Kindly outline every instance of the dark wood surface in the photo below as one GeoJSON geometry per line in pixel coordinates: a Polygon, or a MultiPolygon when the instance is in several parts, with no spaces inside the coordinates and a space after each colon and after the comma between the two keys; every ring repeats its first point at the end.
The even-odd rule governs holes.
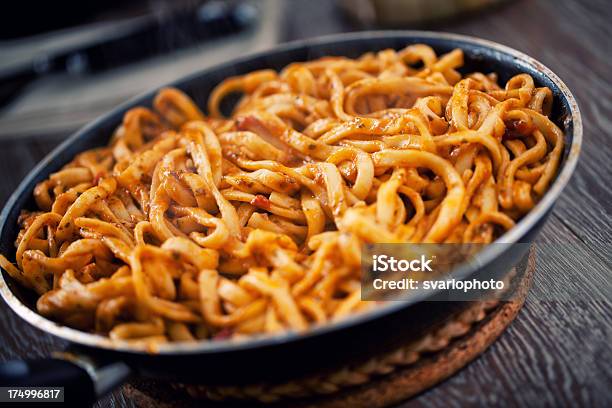
{"type": "MultiPolygon", "coordinates": [[[[610,299],[612,231],[611,227],[612,191],[612,88],[610,78],[612,70],[612,5],[609,1],[551,0],[513,1],[477,16],[439,23],[425,28],[478,36],[505,44],[535,57],[556,72],[574,92],[582,112],[585,128],[583,151],[577,172],[559,201],[539,240],[540,245],[553,249],[546,253],[550,260],[538,262],[534,288],[516,321],[488,351],[452,378],[427,392],[400,405],[404,407],[432,407],[497,405],[506,406],[574,406],[597,407],[612,406],[612,311],[610,299]],[[564,300],[546,296],[550,287],[571,288],[564,300]],[[576,261],[588,259],[586,266],[576,261]]],[[[4,203],[23,176],[68,133],[51,133],[0,139],[0,204],[4,203]]],[[[349,30],[353,27],[340,16],[330,1],[298,1],[291,1],[286,8],[281,38],[288,40],[349,30]]],[[[0,360],[16,358],[43,356],[63,347],[63,343],[27,325],[1,304],[0,309],[0,360]]],[[[100,402],[100,406],[134,406],[119,390],[100,402]]]]}

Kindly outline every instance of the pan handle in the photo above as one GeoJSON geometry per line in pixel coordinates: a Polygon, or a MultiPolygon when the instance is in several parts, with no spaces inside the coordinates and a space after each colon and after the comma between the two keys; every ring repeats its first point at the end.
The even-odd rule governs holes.
{"type": "Polygon", "coordinates": [[[12,360],[0,364],[0,386],[7,387],[64,387],[64,402],[72,406],[90,406],[97,400],[124,382],[131,372],[130,368],[122,362],[117,361],[106,364],[95,363],[90,357],[73,352],[53,353],[53,357],[34,360],[12,360]]]}

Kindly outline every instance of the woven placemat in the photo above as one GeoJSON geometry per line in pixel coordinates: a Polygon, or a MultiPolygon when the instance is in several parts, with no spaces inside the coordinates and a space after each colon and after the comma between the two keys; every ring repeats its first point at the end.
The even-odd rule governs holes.
{"type": "Polygon", "coordinates": [[[511,274],[519,281],[514,284],[516,292],[512,297],[512,301],[494,301],[472,302],[463,310],[418,340],[394,350],[372,358],[364,363],[343,367],[330,374],[316,375],[279,384],[257,384],[239,387],[229,386],[181,385],[144,380],[136,380],[123,387],[124,394],[140,407],[168,408],[173,407],[214,407],[266,405],[276,407],[282,406],[303,407],[384,407],[412,397],[449,377],[485,351],[515,318],[523,304],[532,280],[535,267],[535,253],[532,248],[526,261],[519,264],[520,269],[511,274]]]}

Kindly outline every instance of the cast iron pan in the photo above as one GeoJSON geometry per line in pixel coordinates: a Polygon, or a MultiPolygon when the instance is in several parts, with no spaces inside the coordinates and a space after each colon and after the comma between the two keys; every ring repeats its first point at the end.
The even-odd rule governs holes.
{"type": "MultiPolygon", "coordinates": [[[[366,358],[374,353],[402,344],[448,314],[457,304],[431,300],[432,294],[417,293],[408,302],[390,302],[369,313],[352,316],[336,323],[314,328],[304,333],[288,333],[254,338],[245,341],[227,340],[162,345],[156,353],[62,326],[38,315],[34,310],[35,296],[15,283],[6,272],[2,271],[0,291],[4,299],[20,317],[44,331],[73,343],[69,353],[40,361],[11,361],[0,367],[0,385],[50,385],[66,387],[66,402],[90,403],[121,383],[130,373],[174,381],[205,384],[239,384],[280,380],[336,367],[341,364],[366,358]]],[[[487,246],[479,255],[480,267],[458,267],[448,278],[465,279],[507,271],[522,258],[528,245],[517,244],[531,242],[550,213],[553,205],[575,169],[581,145],[582,123],[576,101],[564,83],[549,69],[537,61],[515,50],[489,41],[452,34],[414,31],[379,31],[330,36],[285,44],[268,51],[248,56],[199,72],[168,85],[181,88],[203,107],[212,88],[226,77],[265,68],[281,69],[289,63],[333,55],[356,57],[365,52],[391,48],[399,49],[413,43],[426,43],[440,54],[460,47],[465,53],[464,73],[475,71],[498,72],[502,83],[512,76],[524,72],[529,73],[539,86],[548,86],[554,93],[553,121],[564,131],[566,147],[560,172],[546,195],[528,215],[497,241],[507,244],[487,246]]],[[[157,88],[129,101],[83,128],[60,145],[30,172],[10,198],[0,216],[0,253],[15,254],[14,242],[17,234],[17,218],[22,208],[34,208],[32,193],[34,185],[59,169],[81,151],[105,144],[127,110],[137,105],[150,105],[157,88]]]]}

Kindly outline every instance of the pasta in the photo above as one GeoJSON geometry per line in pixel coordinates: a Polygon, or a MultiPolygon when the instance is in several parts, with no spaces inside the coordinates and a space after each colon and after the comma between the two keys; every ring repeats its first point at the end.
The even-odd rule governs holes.
{"type": "Polygon", "coordinates": [[[417,44],[402,49],[368,53],[358,58],[328,57],[289,65],[280,72],[265,70],[223,80],[210,95],[206,114],[183,92],[170,88],[159,91],[151,109],[139,106],[128,111],[107,146],[86,151],[34,188],[37,211],[22,211],[14,264],[1,256],[0,265],[16,280],[38,293],[37,309],[42,315],[76,328],[135,342],[195,341],[306,329],[375,306],[360,297],[360,245],[378,242],[491,243],[509,229],[540,200],[557,172],[564,145],[561,131],[549,118],[553,95],[548,88],[536,86],[528,74],[515,75],[500,88],[495,73],[460,74],[464,56],[459,48],[439,57],[429,46],[417,44]],[[223,115],[222,103],[231,92],[243,94],[229,117],[223,115]]]}

